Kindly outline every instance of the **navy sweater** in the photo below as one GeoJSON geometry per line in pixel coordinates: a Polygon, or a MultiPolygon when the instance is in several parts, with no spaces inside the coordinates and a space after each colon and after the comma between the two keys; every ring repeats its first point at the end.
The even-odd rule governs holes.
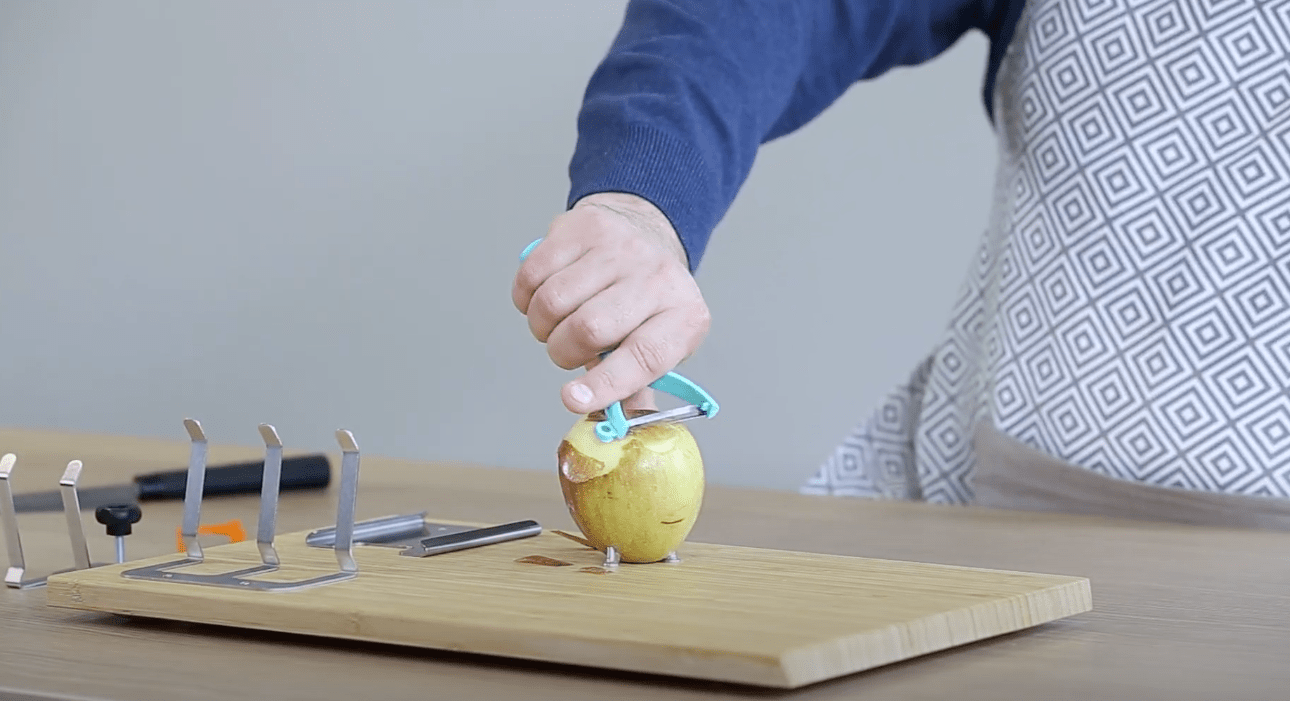
{"type": "Polygon", "coordinates": [[[939,55],[972,29],[984,32],[991,46],[982,94],[987,115],[993,119],[990,100],[996,72],[1025,0],[630,0],[622,26],[605,57],[590,77],[577,121],[578,137],[569,168],[571,183],[568,207],[587,194],[606,191],[634,193],[652,202],[666,214],[677,231],[689,257],[690,271],[696,271],[713,229],[723,217],[749,173],[760,145],[796,130],[817,116],[857,81],[874,78],[895,67],[921,64],[939,55]]]}

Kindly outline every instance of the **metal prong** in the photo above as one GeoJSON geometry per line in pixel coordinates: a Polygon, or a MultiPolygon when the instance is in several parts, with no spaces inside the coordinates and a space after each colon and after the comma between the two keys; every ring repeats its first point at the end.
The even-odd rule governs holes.
{"type": "Polygon", "coordinates": [[[671,552],[664,558],[663,562],[670,563],[678,563],[682,561],[675,552],[671,552]]]}
{"type": "Polygon", "coordinates": [[[89,569],[91,565],[86,538],[80,514],[80,507],[78,494],[76,490],[83,463],[79,460],[72,460],[68,464],[59,483],[62,492],[64,511],[75,564],[77,569],[89,569]]]}
{"type": "Polygon", "coordinates": [[[279,565],[280,561],[273,544],[275,532],[276,515],[279,496],[280,477],[283,451],[283,445],[274,427],[268,424],[261,423],[258,428],[266,446],[266,453],[263,471],[257,544],[263,563],[267,565],[279,565]]]}
{"type": "Polygon", "coordinates": [[[5,584],[11,588],[20,588],[24,585],[25,565],[12,490],[9,480],[10,475],[16,463],[16,455],[9,453],[0,457],[0,511],[3,518],[3,526],[5,530],[9,564],[5,576],[5,584]]]}
{"type": "Polygon", "coordinates": [[[606,568],[616,568],[619,564],[620,560],[620,556],[617,550],[614,546],[608,546],[605,551],[605,559],[603,565],[606,568]]]}
{"type": "Polygon", "coordinates": [[[340,569],[344,572],[357,572],[357,564],[353,557],[352,550],[359,465],[359,450],[351,431],[341,429],[335,433],[342,450],[342,476],[338,501],[335,542],[334,548],[340,569]]]}
{"type": "Polygon", "coordinates": [[[191,440],[191,447],[186,486],[182,527],[182,537],[188,557],[197,560],[203,560],[203,554],[198,539],[201,503],[204,489],[204,481],[207,452],[207,442],[206,437],[199,423],[195,419],[185,418],[184,424],[191,440]]]}

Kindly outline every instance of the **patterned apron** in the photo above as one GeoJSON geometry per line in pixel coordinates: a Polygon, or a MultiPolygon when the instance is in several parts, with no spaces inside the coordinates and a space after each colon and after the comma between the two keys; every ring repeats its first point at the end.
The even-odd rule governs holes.
{"type": "Polygon", "coordinates": [[[990,221],[940,345],[848,435],[801,490],[808,493],[1118,514],[1200,522],[1290,525],[1290,98],[1290,0],[1032,0],[1025,9],[999,71],[994,99],[1000,160],[990,221]]]}

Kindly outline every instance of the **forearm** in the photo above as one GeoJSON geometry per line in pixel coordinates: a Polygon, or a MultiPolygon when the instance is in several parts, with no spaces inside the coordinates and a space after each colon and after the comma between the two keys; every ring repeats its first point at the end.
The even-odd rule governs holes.
{"type": "Polygon", "coordinates": [[[853,82],[878,75],[893,67],[921,62],[937,55],[977,22],[981,3],[968,0],[852,0],[848,2],[754,2],[686,0],[632,0],[612,48],[590,78],[578,120],[578,142],[569,169],[571,184],[568,205],[594,192],[628,192],[648,200],[665,213],[684,246],[692,272],[697,268],[711,233],[730,205],[749,174],[760,145],[805,125],[839,97],[853,82]]]}

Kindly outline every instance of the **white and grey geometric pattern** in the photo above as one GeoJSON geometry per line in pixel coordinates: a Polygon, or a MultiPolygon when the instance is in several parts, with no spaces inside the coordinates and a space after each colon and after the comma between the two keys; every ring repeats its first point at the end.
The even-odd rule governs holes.
{"type": "Polygon", "coordinates": [[[1063,460],[1114,478],[1192,490],[1290,497],[1290,51],[1290,0],[1033,0],[1025,10],[997,81],[997,125],[1002,152],[997,208],[940,347],[840,445],[802,489],[809,493],[967,503],[973,498],[972,427],[985,416],[1003,433],[1063,460]]]}

